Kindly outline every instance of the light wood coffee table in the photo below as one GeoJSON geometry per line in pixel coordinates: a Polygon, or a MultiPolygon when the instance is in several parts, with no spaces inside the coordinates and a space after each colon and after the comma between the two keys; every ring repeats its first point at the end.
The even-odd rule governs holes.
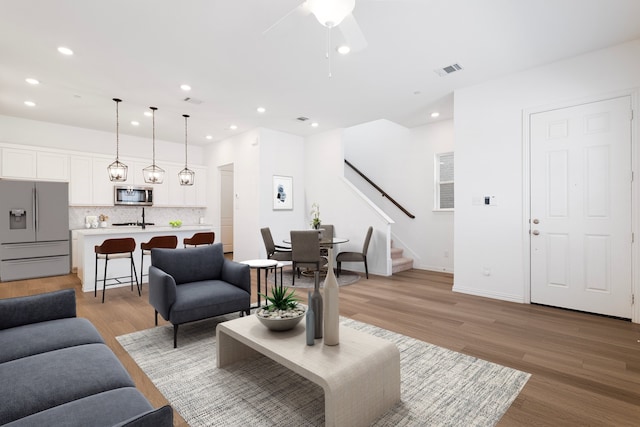
{"type": "Polygon", "coordinates": [[[325,426],[367,426],[400,400],[400,353],[392,342],[340,325],[340,344],[336,346],[325,346],[321,339],[317,339],[314,346],[306,346],[304,318],[293,330],[281,332],[270,331],[258,321],[255,314],[221,323],[217,327],[217,367],[221,368],[238,361],[264,355],[322,387],[325,395],[325,426]]]}

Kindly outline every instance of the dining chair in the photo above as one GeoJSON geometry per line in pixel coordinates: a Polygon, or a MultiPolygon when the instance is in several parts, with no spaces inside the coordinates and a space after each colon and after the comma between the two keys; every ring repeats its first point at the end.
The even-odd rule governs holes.
{"type": "Polygon", "coordinates": [[[296,273],[300,278],[300,268],[306,268],[314,271],[318,271],[328,262],[320,254],[320,243],[317,230],[290,230],[293,268],[293,275],[292,286],[295,286],[295,281],[296,273]]]}
{"type": "Polygon", "coordinates": [[[373,230],[373,227],[369,226],[366,236],[364,240],[363,248],[361,252],[341,252],[337,255],[336,259],[337,265],[337,277],[339,277],[341,270],[341,262],[364,262],[366,278],[368,279],[368,275],[367,254],[369,245],[373,230]]]}
{"type": "Polygon", "coordinates": [[[273,259],[279,261],[292,261],[292,253],[290,247],[281,246],[274,243],[272,235],[269,227],[264,227],[266,228],[261,228],[261,232],[265,247],[268,259],[273,259]]]}
{"type": "Polygon", "coordinates": [[[321,247],[320,252],[322,256],[326,257],[329,253],[328,249],[333,247],[333,243],[332,243],[334,235],[334,225],[330,224],[322,224],[320,228],[321,230],[321,247]]]}

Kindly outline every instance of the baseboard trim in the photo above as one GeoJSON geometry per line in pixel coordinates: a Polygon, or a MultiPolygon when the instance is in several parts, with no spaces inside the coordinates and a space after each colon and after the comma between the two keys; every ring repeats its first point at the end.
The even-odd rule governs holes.
{"type": "Polygon", "coordinates": [[[526,303],[523,297],[518,295],[508,294],[490,291],[481,290],[474,288],[470,288],[462,286],[458,286],[454,285],[452,289],[454,293],[455,292],[489,298],[518,303],[526,303]]]}

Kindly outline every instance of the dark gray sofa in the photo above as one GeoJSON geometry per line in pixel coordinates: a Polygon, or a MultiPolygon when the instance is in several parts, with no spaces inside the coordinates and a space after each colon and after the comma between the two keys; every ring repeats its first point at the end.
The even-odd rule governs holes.
{"type": "Polygon", "coordinates": [[[184,249],[152,249],[151,258],[152,265],[149,269],[149,301],[155,310],[155,323],[158,324],[158,312],[166,320],[174,325],[174,348],[177,347],[177,331],[180,324],[186,323],[239,311],[240,315],[249,314],[251,293],[250,266],[225,259],[221,242],[216,244],[184,249]]]}
{"type": "Polygon", "coordinates": [[[94,326],[86,319],[76,317],[75,290],[69,289],[37,295],[0,300],[0,397],[0,425],[15,426],[93,426],[169,427],[173,425],[173,412],[169,404],[155,410],[144,396],[137,390],[130,376],[114,354],[105,343],[94,326]]]}

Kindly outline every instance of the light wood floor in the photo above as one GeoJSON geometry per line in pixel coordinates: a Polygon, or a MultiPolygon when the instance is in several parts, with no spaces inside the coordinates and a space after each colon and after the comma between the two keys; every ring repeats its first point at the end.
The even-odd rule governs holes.
{"type": "MultiPolygon", "coordinates": [[[[340,313],[346,316],[457,351],[531,373],[532,377],[501,421],[499,426],[640,426],[640,325],[620,320],[540,306],[509,303],[451,292],[452,279],[450,275],[417,270],[411,270],[389,277],[370,276],[369,280],[362,279],[357,283],[340,289],[340,313]]],[[[148,303],[147,284],[141,298],[127,288],[108,289],[104,305],[90,293],[82,293],[78,279],[73,275],[42,279],[0,283],[0,298],[19,296],[72,287],[77,291],[78,315],[91,320],[129,371],[139,388],[156,407],[165,404],[166,400],[116,341],[116,336],[153,327],[153,310],[148,303]]],[[[176,426],[186,425],[176,413],[176,426]]],[[[306,299],[306,290],[301,297],[306,299]]]]}

